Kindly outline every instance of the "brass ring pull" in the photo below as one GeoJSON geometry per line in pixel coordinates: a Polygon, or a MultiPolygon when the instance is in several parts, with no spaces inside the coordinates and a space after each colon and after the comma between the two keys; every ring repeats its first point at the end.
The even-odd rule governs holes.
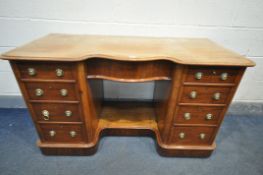
{"type": "Polygon", "coordinates": [[[57,133],[53,130],[49,131],[49,133],[50,137],[54,137],[56,134],[57,133]]]}
{"type": "Polygon", "coordinates": [[[44,95],[44,91],[42,89],[38,88],[36,89],[35,90],[35,95],[39,97],[44,95]]]}
{"type": "Polygon", "coordinates": [[[36,74],[36,70],[33,68],[29,68],[27,69],[28,71],[28,75],[33,76],[37,75],[36,74]]]}
{"type": "Polygon", "coordinates": [[[57,70],[56,68],[56,76],[59,77],[63,77],[64,75],[64,71],[62,69],[58,68],[57,70]]]}
{"type": "Polygon", "coordinates": [[[189,95],[191,99],[193,99],[197,98],[197,92],[195,91],[191,91],[191,93],[189,95]]]}
{"type": "Polygon", "coordinates": [[[44,110],[42,111],[43,119],[45,120],[49,120],[49,114],[50,116],[49,111],[45,110],[44,110]]]}
{"type": "Polygon", "coordinates": [[[195,74],[195,78],[198,80],[202,79],[203,73],[202,72],[198,72],[195,74]]]}
{"type": "Polygon", "coordinates": [[[61,96],[67,96],[68,94],[68,93],[67,89],[61,89],[60,92],[61,96]]]}
{"type": "Polygon", "coordinates": [[[184,132],[180,132],[179,134],[179,138],[182,139],[186,138],[185,137],[185,133],[184,132]]]}
{"type": "Polygon", "coordinates": [[[205,119],[208,120],[212,120],[213,119],[213,115],[210,113],[206,114],[206,115],[205,119]]]}

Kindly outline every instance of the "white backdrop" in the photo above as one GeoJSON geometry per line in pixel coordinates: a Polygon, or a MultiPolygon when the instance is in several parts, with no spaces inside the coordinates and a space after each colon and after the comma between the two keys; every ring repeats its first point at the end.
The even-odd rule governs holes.
{"type": "MultiPolygon", "coordinates": [[[[256,62],[257,66],[253,68],[249,68],[245,76],[235,97],[234,101],[263,102],[263,0],[168,0],[164,1],[156,0],[131,0],[127,1],[121,0],[98,0],[94,1],[88,0],[44,0],[0,0],[0,52],[3,52],[42,36],[51,33],[95,34],[118,35],[154,36],[187,37],[207,37],[237,52],[250,58],[256,62]]],[[[152,83],[148,83],[144,86],[137,84],[130,86],[105,82],[105,95],[109,98],[126,98],[130,97],[147,99],[152,97],[151,91],[153,87],[152,83]],[[133,94],[136,89],[139,93],[133,94]],[[147,86],[146,90],[143,89],[147,86]]],[[[18,87],[10,68],[9,64],[5,61],[0,61],[0,95],[20,95],[18,87]]]]}

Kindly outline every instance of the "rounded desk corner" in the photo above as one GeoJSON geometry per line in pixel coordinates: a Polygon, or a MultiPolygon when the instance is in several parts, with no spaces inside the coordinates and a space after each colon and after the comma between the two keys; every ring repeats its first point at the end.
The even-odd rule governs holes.
{"type": "Polygon", "coordinates": [[[167,157],[188,157],[203,158],[207,158],[211,156],[216,147],[215,141],[212,145],[204,146],[172,146],[164,145],[157,143],[157,151],[160,156],[167,157]]]}
{"type": "Polygon", "coordinates": [[[97,152],[98,148],[98,144],[92,145],[83,143],[77,144],[79,145],[73,144],[62,144],[46,143],[42,143],[39,139],[37,142],[37,145],[40,149],[42,154],[48,156],[55,156],[53,155],[62,156],[89,156],[93,155],[97,152]]]}

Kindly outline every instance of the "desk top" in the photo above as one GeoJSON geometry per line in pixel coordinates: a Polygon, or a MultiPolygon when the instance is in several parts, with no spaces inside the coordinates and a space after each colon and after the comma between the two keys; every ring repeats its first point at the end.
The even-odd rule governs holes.
{"type": "Polygon", "coordinates": [[[195,65],[207,65],[230,66],[255,66],[254,62],[209,40],[204,38],[161,38],[139,37],[113,36],[87,35],[50,34],[42,38],[38,39],[20,47],[14,49],[1,55],[0,58],[8,60],[23,60],[46,61],[78,61],[85,60],[90,58],[97,57],[127,61],[133,61],[164,60],[169,60],[180,64],[195,65]]]}

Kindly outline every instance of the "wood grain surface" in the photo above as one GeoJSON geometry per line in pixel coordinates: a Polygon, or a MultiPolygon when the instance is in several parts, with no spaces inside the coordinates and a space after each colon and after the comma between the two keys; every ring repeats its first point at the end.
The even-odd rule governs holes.
{"type": "Polygon", "coordinates": [[[161,38],[117,36],[82,35],[55,34],[51,34],[44,37],[12,50],[1,55],[1,59],[14,60],[25,60],[48,61],[79,61],[97,57],[127,61],[136,61],[165,60],[169,60],[177,63],[191,65],[210,65],[217,66],[215,65],[236,66],[255,66],[254,62],[209,40],[204,38],[161,38]]]}

